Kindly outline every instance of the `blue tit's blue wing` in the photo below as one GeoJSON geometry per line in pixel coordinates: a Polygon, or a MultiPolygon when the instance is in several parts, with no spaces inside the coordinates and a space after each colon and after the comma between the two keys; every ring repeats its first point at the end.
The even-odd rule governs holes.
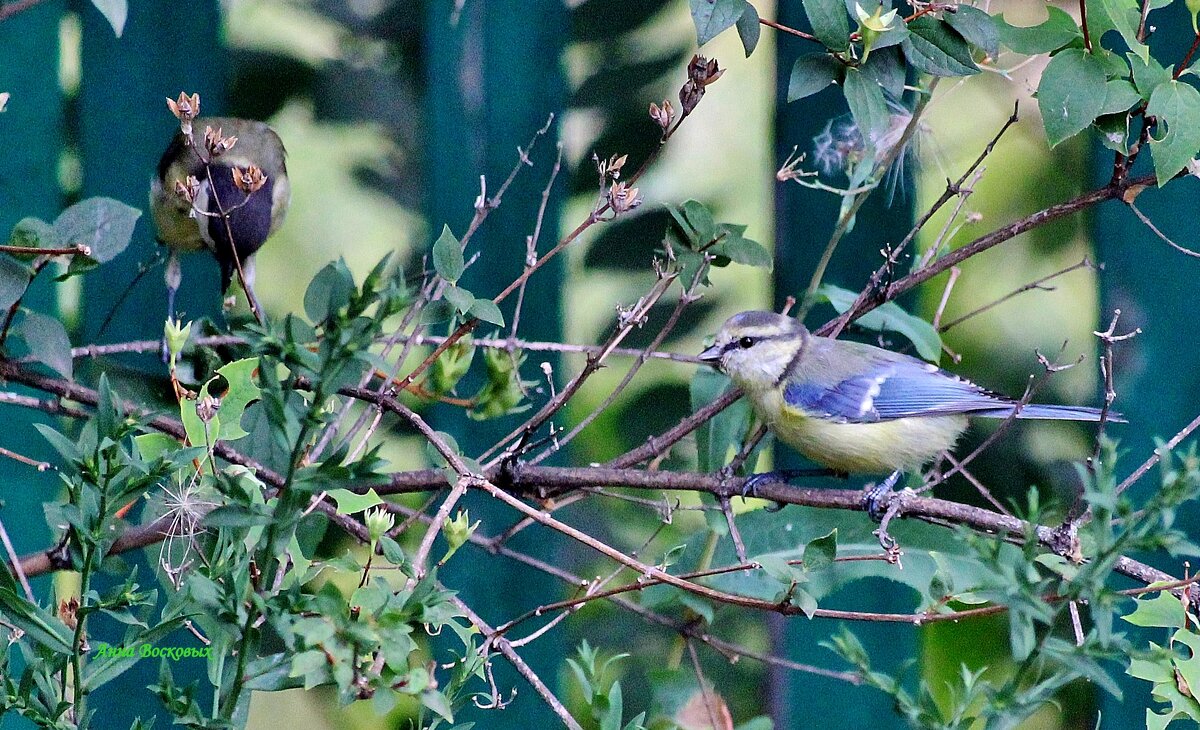
{"type": "Polygon", "coordinates": [[[865,371],[843,380],[831,387],[796,381],[789,382],[784,389],[785,403],[812,416],[848,423],[870,423],[903,418],[962,414],[995,415],[1011,412],[1014,404],[1012,400],[993,394],[980,387],[929,364],[910,358],[871,362],[865,371]]]}

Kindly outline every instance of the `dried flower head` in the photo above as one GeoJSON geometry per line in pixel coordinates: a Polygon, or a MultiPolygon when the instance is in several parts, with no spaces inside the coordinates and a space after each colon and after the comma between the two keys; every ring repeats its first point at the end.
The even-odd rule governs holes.
{"type": "Polygon", "coordinates": [[[608,198],[608,204],[615,214],[619,215],[627,212],[639,206],[643,202],[640,196],[638,187],[627,187],[626,183],[622,182],[616,182],[610,187],[608,198]]]}
{"type": "Polygon", "coordinates": [[[662,107],[652,102],[649,107],[649,116],[665,131],[668,129],[672,121],[674,114],[673,108],[669,100],[664,100],[662,107]]]}
{"type": "Polygon", "coordinates": [[[189,203],[193,205],[200,188],[200,181],[194,176],[188,176],[184,181],[176,180],[174,192],[189,203]]]}
{"type": "Polygon", "coordinates": [[[196,404],[196,413],[201,422],[205,423],[209,423],[215,416],[220,406],[221,399],[210,394],[205,394],[203,397],[199,398],[196,404]]]}
{"type": "Polygon", "coordinates": [[[244,192],[248,194],[258,191],[265,185],[267,178],[266,174],[258,167],[254,165],[250,165],[244,168],[234,166],[231,170],[235,186],[244,192]]]}
{"type": "Polygon", "coordinates": [[[617,180],[620,176],[620,172],[627,161],[627,155],[614,155],[605,160],[600,160],[594,157],[598,173],[602,180],[608,179],[617,180]]]}
{"type": "Polygon", "coordinates": [[[694,55],[688,66],[688,80],[680,89],[679,98],[684,116],[690,113],[699,103],[705,92],[705,88],[720,78],[725,70],[719,68],[716,59],[710,60],[702,56],[694,55]]]}
{"type": "Polygon", "coordinates": [[[688,79],[694,81],[702,87],[705,87],[717,81],[724,73],[724,69],[720,69],[716,59],[709,59],[695,54],[689,63],[688,70],[688,79]]]}
{"type": "Polygon", "coordinates": [[[215,130],[210,126],[206,126],[205,130],[204,139],[205,148],[209,154],[211,158],[217,157],[232,148],[236,143],[238,139],[236,136],[223,137],[223,129],[219,128],[215,130]]]}
{"type": "Polygon", "coordinates": [[[180,122],[181,132],[190,137],[192,130],[192,121],[200,114],[200,98],[198,92],[189,96],[182,91],[176,101],[167,97],[166,102],[171,112],[180,122]]]}
{"type": "Polygon", "coordinates": [[[78,621],[78,612],[80,604],[78,597],[71,596],[72,598],[60,600],[58,607],[58,614],[60,619],[69,629],[73,630],[77,627],[78,621]]]}

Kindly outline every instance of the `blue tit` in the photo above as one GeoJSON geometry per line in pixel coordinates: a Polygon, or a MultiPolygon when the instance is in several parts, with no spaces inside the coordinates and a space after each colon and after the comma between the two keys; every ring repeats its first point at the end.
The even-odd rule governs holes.
{"type": "MultiPolygon", "coordinates": [[[[866,344],[812,335],[797,319],[766,311],[747,311],[731,317],[721,328],[712,344],[698,358],[717,367],[745,392],[758,416],[782,442],[792,447],[816,463],[840,473],[889,474],[876,498],[890,490],[904,472],[916,472],[943,452],[951,449],[968,425],[968,417],[1007,418],[1013,415],[1018,403],[919,359],[866,344]]],[[[1099,421],[1101,410],[1085,407],[1028,404],[1019,409],[1016,418],[1099,421]]],[[[749,494],[762,477],[777,478],[781,472],[748,479],[749,494]]],[[[1109,413],[1109,420],[1122,421],[1118,413],[1109,413]]]]}
{"type": "Polygon", "coordinates": [[[277,133],[265,123],[241,118],[211,118],[194,119],[190,135],[178,130],[163,153],[151,183],[150,205],[159,241],[172,250],[167,270],[169,316],[174,316],[174,296],[180,282],[178,254],[206,249],[213,255],[221,269],[221,294],[227,292],[240,263],[247,289],[252,290],[255,254],[283,222],[290,200],[290,188],[285,161],[286,151],[277,133]],[[195,179],[189,191],[188,177],[195,179]]]}

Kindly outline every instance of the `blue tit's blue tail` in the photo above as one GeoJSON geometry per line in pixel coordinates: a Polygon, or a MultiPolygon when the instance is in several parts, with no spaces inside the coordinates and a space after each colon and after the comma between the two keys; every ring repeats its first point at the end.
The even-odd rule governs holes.
{"type": "MultiPolygon", "coordinates": [[[[1022,419],[1083,421],[1096,422],[1100,420],[1101,409],[1079,406],[1048,405],[1030,404],[1022,407],[1016,417],[1022,419]]],[[[976,417],[995,418],[1007,418],[1012,416],[1014,408],[1009,407],[973,411],[969,415],[976,417]]],[[[1107,415],[1107,420],[1112,422],[1125,423],[1126,419],[1118,412],[1110,410],[1107,415]]]]}

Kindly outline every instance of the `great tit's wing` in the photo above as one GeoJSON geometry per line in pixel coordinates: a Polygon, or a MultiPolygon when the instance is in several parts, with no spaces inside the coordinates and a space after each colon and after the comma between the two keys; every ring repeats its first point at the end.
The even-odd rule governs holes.
{"type": "Polygon", "coordinates": [[[870,423],[904,418],[963,414],[998,415],[1011,413],[1015,402],[931,365],[914,358],[869,362],[865,371],[829,386],[793,378],[784,387],[785,404],[810,416],[848,423],[870,423]]]}

